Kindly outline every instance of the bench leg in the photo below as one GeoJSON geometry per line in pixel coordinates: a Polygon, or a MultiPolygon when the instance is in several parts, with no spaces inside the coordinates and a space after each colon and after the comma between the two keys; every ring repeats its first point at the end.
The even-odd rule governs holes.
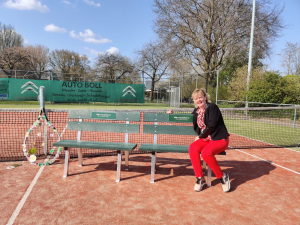
{"type": "Polygon", "coordinates": [[[129,151],[125,151],[125,170],[129,170],[129,151]]]}
{"type": "Polygon", "coordinates": [[[211,169],[202,158],[203,166],[203,168],[205,168],[207,172],[207,186],[210,187],[211,187],[211,174],[212,170],[211,169]]]}
{"type": "Polygon", "coordinates": [[[156,162],[157,158],[157,152],[155,152],[155,172],[157,170],[157,166],[156,162]]]}
{"type": "Polygon", "coordinates": [[[120,150],[117,150],[117,155],[118,153],[117,158],[117,175],[116,182],[120,182],[121,172],[121,167],[122,155],[120,150]]]}
{"type": "Polygon", "coordinates": [[[70,156],[69,149],[65,147],[65,156],[64,171],[63,176],[65,179],[68,175],[69,166],[69,162],[70,156]]]}
{"type": "Polygon", "coordinates": [[[151,178],[150,183],[154,183],[155,169],[156,156],[155,158],[156,153],[154,152],[152,152],[151,165],[151,178]]]}
{"type": "Polygon", "coordinates": [[[212,171],[210,167],[207,165],[207,186],[210,187],[211,187],[211,175],[212,171]]]}
{"type": "Polygon", "coordinates": [[[81,148],[79,148],[77,149],[78,157],[79,166],[83,166],[82,152],[81,148]]]}
{"type": "Polygon", "coordinates": [[[202,168],[203,168],[207,169],[207,165],[205,161],[202,159],[202,168]]]}

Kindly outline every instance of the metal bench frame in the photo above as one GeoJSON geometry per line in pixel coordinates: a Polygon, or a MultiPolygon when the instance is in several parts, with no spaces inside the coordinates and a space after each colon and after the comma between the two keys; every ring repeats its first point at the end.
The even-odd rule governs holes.
{"type": "Polygon", "coordinates": [[[129,168],[129,151],[134,150],[138,145],[134,143],[128,143],[129,137],[129,133],[139,133],[139,124],[130,124],[130,121],[140,121],[140,112],[114,112],[91,110],[70,110],[68,118],[71,119],[78,119],[78,121],[68,121],[68,130],[78,130],[77,136],[77,140],[64,140],[54,143],[53,146],[57,146],[64,147],[65,153],[65,157],[63,177],[67,177],[69,173],[69,165],[70,155],[69,148],[77,148],[79,166],[83,166],[82,152],[82,148],[106,149],[115,150],[117,151],[117,171],[116,182],[120,182],[121,176],[121,168],[122,154],[121,150],[125,152],[125,169],[128,170],[129,168]],[[89,131],[110,132],[125,133],[125,139],[123,143],[81,141],[81,137],[82,131],[89,131]],[[105,123],[85,122],[81,121],[84,119],[115,120],[118,121],[126,121],[126,124],[116,123],[105,123]],[[92,116],[98,113],[101,118],[96,118],[92,116]],[[112,119],[108,119],[109,115],[114,115],[112,119]],[[103,114],[108,116],[105,118],[101,117],[103,114]]]}
{"type": "MultiPolygon", "coordinates": [[[[166,147],[172,147],[172,145],[161,145],[157,144],[157,134],[182,135],[195,135],[195,131],[194,131],[192,126],[177,126],[176,129],[170,129],[173,125],[158,125],[158,122],[163,122],[167,123],[172,122],[177,122],[184,123],[184,120],[174,121],[169,121],[169,114],[148,113],[144,113],[144,122],[154,122],[154,125],[143,125],[144,128],[143,133],[154,134],[153,144],[141,144],[139,151],[152,151],[151,162],[151,176],[150,183],[154,183],[155,178],[156,162],[156,153],[161,152],[188,153],[189,146],[182,145],[182,149],[177,145],[173,145],[176,150],[166,150],[166,147]]],[[[203,167],[207,169],[207,186],[210,187],[211,185],[211,168],[206,164],[204,160],[202,160],[203,167]]],[[[189,114],[177,114],[178,118],[182,117],[189,117],[189,122],[185,123],[191,123],[193,115],[189,114]]],[[[222,155],[226,155],[225,151],[219,154],[222,155]]]]}

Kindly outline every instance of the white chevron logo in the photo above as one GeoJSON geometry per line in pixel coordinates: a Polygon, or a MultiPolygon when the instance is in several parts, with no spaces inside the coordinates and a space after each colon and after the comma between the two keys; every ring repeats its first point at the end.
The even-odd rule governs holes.
{"type": "Polygon", "coordinates": [[[135,97],[136,97],[134,93],[133,93],[129,90],[125,93],[124,93],[122,97],[123,97],[128,94],[130,94],[134,96],[135,97]]]}
{"type": "Polygon", "coordinates": [[[33,82],[29,81],[25,83],[21,88],[23,88],[29,85],[30,85],[36,88],[37,90],[38,88],[33,82]]]}
{"type": "Polygon", "coordinates": [[[130,89],[135,92],[136,92],[131,86],[127,86],[122,92],[127,91],[125,90],[130,89]]]}
{"type": "Polygon", "coordinates": [[[130,86],[128,86],[121,92],[125,92],[122,97],[126,96],[124,95],[130,94],[135,97],[136,97],[134,93],[132,92],[136,92],[135,93],[137,92],[130,86]]]}
{"type": "Polygon", "coordinates": [[[32,82],[30,81],[27,82],[21,87],[22,88],[20,89],[25,88],[21,93],[22,94],[28,91],[32,91],[37,94],[38,94],[38,87],[32,82]],[[35,90],[36,88],[37,90],[35,90]],[[30,87],[27,87],[28,86],[30,87]]]}
{"type": "Polygon", "coordinates": [[[32,91],[37,94],[39,93],[37,91],[31,87],[28,87],[22,91],[21,94],[25,93],[27,91],[32,91]]]}

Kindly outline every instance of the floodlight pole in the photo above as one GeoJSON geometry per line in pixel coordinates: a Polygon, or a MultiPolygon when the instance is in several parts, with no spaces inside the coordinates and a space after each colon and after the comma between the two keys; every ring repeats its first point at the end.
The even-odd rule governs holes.
{"type": "Polygon", "coordinates": [[[143,84],[145,84],[144,81],[144,59],[143,62],[143,67],[142,72],[143,84]]]}
{"type": "Polygon", "coordinates": [[[169,100],[169,108],[170,106],[170,89],[171,91],[170,86],[170,80],[171,78],[169,76],[169,96],[168,94],[169,100]]]}
{"type": "Polygon", "coordinates": [[[217,106],[218,98],[218,89],[219,75],[219,70],[217,70],[217,78],[216,91],[216,104],[217,106]]]}
{"type": "Polygon", "coordinates": [[[252,24],[251,28],[250,45],[249,53],[248,70],[247,83],[246,98],[246,108],[248,108],[248,98],[247,100],[249,89],[250,79],[252,63],[252,56],[253,42],[254,32],[255,16],[255,1],[257,0],[253,0],[252,17],[252,24]]]}

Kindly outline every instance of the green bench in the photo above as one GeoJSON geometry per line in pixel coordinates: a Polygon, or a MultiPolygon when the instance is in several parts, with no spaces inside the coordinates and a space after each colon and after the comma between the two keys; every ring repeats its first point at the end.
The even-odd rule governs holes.
{"type": "Polygon", "coordinates": [[[117,177],[116,182],[120,182],[121,172],[121,166],[122,156],[121,151],[125,151],[125,166],[128,170],[128,162],[129,152],[134,150],[138,145],[135,143],[128,143],[130,133],[139,133],[140,124],[130,124],[131,121],[140,122],[140,112],[111,112],[91,110],[70,110],[68,118],[71,119],[77,119],[77,121],[68,121],[68,130],[77,130],[77,140],[62,140],[53,144],[55,146],[64,147],[65,153],[65,160],[63,177],[67,177],[69,169],[69,161],[70,157],[69,148],[78,148],[78,153],[79,165],[82,166],[82,148],[95,149],[116,150],[118,155],[117,158],[117,177]],[[82,132],[103,132],[124,133],[124,142],[103,142],[87,141],[81,140],[82,132]],[[102,120],[99,122],[85,122],[86,119],[91,120],[102,120]],[[108,121],[124,121],[124,123],[120,122],[114,123],[108,121]]]}
{"type": "MultiPolygon", "coordinates": [[[[189,145],[178,145],[162,144],[158,144],[158,134],[175,135],[191,135],[196,138],[196,133],[191,125],[193,121],[193,114],[177,114],[155,113],[144,113],[144,122],[154,122],[154,125],[143,124],[143,133],[153,134],[154,136],[153,144],[142,143],[138,151],[149,151],[152,153],[151,166],[151,178],[150,182],[154,183],[155,170],[156,158],[156,153],[167,153],[165,152],[172,153],[170,152],[177,153],[189,153],[189,145]],[[187,123],[191,126],[178,126],[172,125],[169,123],[187,123]],[[158,125],[158,123],[163,123],[167,125],[158,125]]],[[[211,187],[211,168],[207,166],[207,185],[211,187]]],[[[219,154],[223,155],[227,155],[225,151],[219,154]]],[[[203,160],[203,166],[206,167],[206,164],[203,160]]]]}

